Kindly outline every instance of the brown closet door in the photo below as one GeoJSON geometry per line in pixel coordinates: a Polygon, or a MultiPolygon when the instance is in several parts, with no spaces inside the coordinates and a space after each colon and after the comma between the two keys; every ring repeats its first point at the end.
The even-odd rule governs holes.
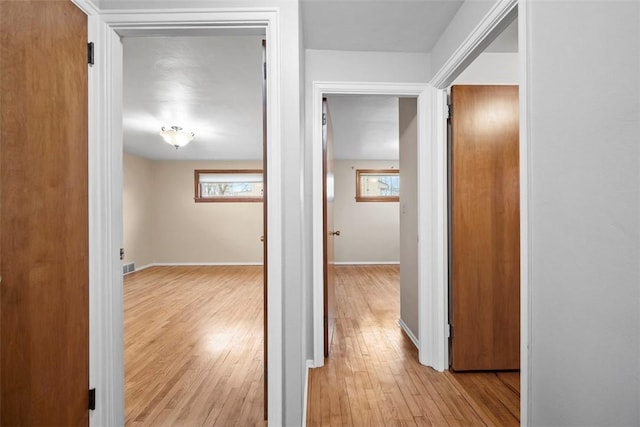
{"type": "Polygon", "coordinates": [[[451,318],[452,322],[451,367],[455,370],[503,370],[520,369],[520,337],[519,154],[518,86],[452,86],[451,149],[451,318]]]}
{"type": "Polygon", "coordinates": [[[88,426],[88,293],[87,102],[87,16],[69,1],[0,1],[0,121],[0,169],[1,173],[0,206],[1,247],[0,258],[1,376],[0,425],[29,425],[88,426]]]}

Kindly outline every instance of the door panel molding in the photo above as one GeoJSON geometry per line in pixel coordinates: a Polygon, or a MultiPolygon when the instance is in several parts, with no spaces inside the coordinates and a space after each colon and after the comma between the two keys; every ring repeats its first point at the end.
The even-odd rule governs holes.
{"type": "Polygon", "coordinates": [[[267,79],[268,121],[267,144],[269,150],[267,184],[269,189],[268,196],[267,250],[272,255],[268,260],[268,340],[275,345],[268,345],[268,399],[269,425],[278,426],[283,424],[283,388],[282,257],[283,247],[281,137],[282,105],[280,21],[278,8],[197,9],[176,8],[164,10],[144,11],[105,11],[90,21],[89,32],[96,46],[96,62],[90,74],[89,111],[90,150],[89,155],[90,197],[90,275],[91,279],[90,316],[92,335],[90,368],[93,375],[90,381],[97,389],[98,408],[90,421],[94,425],[124,425],[124,397],[122,295],[122,274],[118,256],[121,241],[122,219],[121,210],[122,174],[122,103],[120,86],[122,81],[122,54],[119,36],[170,35],[178,30],[182,36],[192,30],[217,32],[232,29],[264,29],[267,41],[267,79]]]}

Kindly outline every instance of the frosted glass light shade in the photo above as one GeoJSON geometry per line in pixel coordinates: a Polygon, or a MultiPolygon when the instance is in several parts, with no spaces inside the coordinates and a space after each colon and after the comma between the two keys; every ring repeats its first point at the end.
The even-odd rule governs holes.
{"type": "Polygon", "coordinates": [[[188,132],[184,130],[178,126],[171,126],[171,128],[167,129],[164,127],[161,128],[160,134],[167,143],[174,146],[177,149],[186,145],[194,138],[195,134],[192,132],[188,132]]]}

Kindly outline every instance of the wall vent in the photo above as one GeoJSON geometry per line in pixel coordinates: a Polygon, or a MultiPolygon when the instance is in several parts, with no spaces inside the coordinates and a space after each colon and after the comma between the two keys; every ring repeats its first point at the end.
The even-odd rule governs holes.
{"type": "Polygon", "coordinates": [[[135,271],[135,263],[130,263],[126,264],[123,264],[123,274],[127,274],[135,271]]]}

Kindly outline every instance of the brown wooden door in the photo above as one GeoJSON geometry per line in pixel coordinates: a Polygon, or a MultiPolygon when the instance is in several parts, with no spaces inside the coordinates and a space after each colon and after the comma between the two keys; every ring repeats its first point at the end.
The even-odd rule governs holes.
{"type": "Polygon", "coordinates": [[[324,271],[324,356],[328,357],[335,327],[335,270],[334,239],[337,234],[334,230],[333,214],[334,196],[333,133],[330,115],[327,106],[327,102],[324,98],[323,104],[323,197],[324,271]]]}
{"type": "Polygon", "coordinates": [[[268,352],[268,343],[267,339],[268,333],[267,298],[268,272],[267,227],[267,100],[266,89],[267,85],[266,76],[266,40],[262,40],[262,45],[263,66],[262,75],[262,93],[263,155],[263,234],[262,238],[263,246],[263,343],[263,350],[264,378],[263,391],[264,397],[263,401],[264,409],[264,419],[268,420],[268,366],[267,362],[268,352]]]}
{"type": "Polygon", "coordinates": [[[88,173],[87,152],[88,118],[87,17],[69,1],[21,1],[0,1],[0,121],[0,166],[1,174],[0,217],[1,239],[0,267],[1,281],[0,304],[1,363],[0,425],[88,425],[88,204],[87,187],[88,173]]]}
{"type": "Polygon", "coordinates": [[[519,161],[518,86],[452,86],[451,151],[451,309],[452,313],[451,366],[453,370],[504,370],[519,369],[520,342],[519,161]]]}

